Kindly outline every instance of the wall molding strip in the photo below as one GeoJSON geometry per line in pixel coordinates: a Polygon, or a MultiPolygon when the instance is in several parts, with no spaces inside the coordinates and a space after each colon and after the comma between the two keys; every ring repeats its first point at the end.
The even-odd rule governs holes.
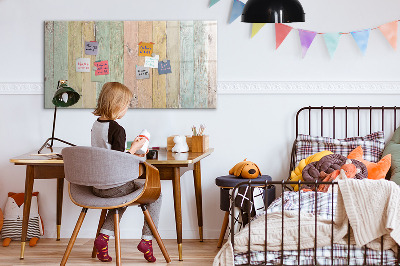
{"type": "MultiPolygon", "coordinates": [[[[239,94],[400,94],[400,81],[326,81],[322,82],[312,81],[292,81],[250,82],[222,81],[218,83],[218,94],[222,95],[239,94]]],[[[0,94],[7,95],[34,94],[44,94],[44,83],[0,83],[0,94]]]]}

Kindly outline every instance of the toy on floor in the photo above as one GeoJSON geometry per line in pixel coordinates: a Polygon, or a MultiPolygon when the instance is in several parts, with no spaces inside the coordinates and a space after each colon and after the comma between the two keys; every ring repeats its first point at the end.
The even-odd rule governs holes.
{"type": "MultiPolygon", "coordinates": [[[[24,202],[24,193],[17,193],[9,192],[7,201],[4,210],[4,215],[3,226],[1,230],[1,234],[3,241],[3,246],[5,247],[9,246],[10,242],[13,240],[21,240],[22,227],[24,202]]],[[[29,246],[35,246],[41,235],[43,235],[43,224],[40,217],[38,209],[38,196],[39,192],[33,192],[32,195],[31,205],[28,226],[27,239],[30,239],[29,246]]]]}
{"type": "Polygon", "coordinates": [[[238,177],[240,176],[241,177],[251,179],[256,178],[261,175],[261,173],[258,166],[254,163],[250,161],[247,161],[247,157],[244,161],[237,163],[229,172],[230,175],[234,175],[238,177]]]}

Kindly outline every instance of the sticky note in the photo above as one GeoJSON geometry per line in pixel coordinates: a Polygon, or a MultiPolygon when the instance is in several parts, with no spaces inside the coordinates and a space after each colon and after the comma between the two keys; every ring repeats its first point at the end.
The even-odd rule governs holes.
{"type": "Polygon", "coordinates": [[[147,56],[145,57],[145,61],[144,66],[147,67],[154,68],[158,68],[158,65],[159,55],[157,55],[153,57],[149,57],[147,56]]]}
{"type": "Polygon", "coordinates": [[[153,53],[153,44],[155,43],[149,42],[141,42],[139,43],[138,56],[151,56],[153,53]]]}
{"type": "Polygon", "coordinates": [[[95,75],[97,76],[102,75],[108,75],[109,73],[109,69],[108,60],[104,60],[102,61],[96,61],[94,62],[94,66],[96,67],[95,71],[95,75]]]}
{"type": "Polygon", "coordinates": [[[90,72],[90,58],[78,58],[76,61],[76,72],[90,72]]]}
{"type": "Polygon", "coordinates": [[[151,70],[147,67],[141,66],[136,66],[136,79],[140,80],[141,79],[149,79],[150,77],[149,70],[151,70]]]}
{"type": "Polygon", "coordinates": [[[170,62],[170,60],[162,60],[164,61],[159,61],[158,66],[158,71],[159,75],[164,74],[172,73],[170,62]]]}
{"type": "Polygon", "coordinates": [[[98,49],[98,42],[92,41],[88,42],[85,42],[85,54],[88,55],[97,55],[98,49]]]}

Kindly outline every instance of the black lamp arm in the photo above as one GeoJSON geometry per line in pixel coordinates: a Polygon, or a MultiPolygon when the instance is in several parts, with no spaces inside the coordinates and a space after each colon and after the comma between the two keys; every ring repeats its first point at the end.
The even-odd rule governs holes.
{"type": "Polygon", "coordinates": [[[68,142],[61,139],[57,138],[54,137],[55,128],[56,118],[57,106],[55,106],[54,112],[53,123],[52,134],[51,138],[48,138],[38,151],[38,154],[40,154],[43,149],[47,146],[49,149],[50,147],[51,152],[53,152],[53,141],[56,140],[69,145],[71,146],[75,146],[77,145],[68,142]],[[47,142],[51,141],[51,143],[50,144],[47,142]]]}

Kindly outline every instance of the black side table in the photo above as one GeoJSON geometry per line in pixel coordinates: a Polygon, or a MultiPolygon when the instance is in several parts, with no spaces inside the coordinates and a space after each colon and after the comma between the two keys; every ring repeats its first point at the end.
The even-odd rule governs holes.
{"type": "MultiPolygon", "coordinates": [[[[225,214],[217,247],[220,248],[224,239],[229,220],[230,210],[230,196],[229,198],[230,190],[233,189],[239,183],[251,180],[231,175],[226,176],[221,176],[216,178],[215,181],[216,185],[220,187],[220,209],[225,212],[225,214]]],[[[268,197],[266,207],[275,200],[275,186],[271,185],[268,189],[268,197]]],[[[262,175],[254,179],[251,179],[253,181],[261,181],[265,182],[266,180],[273,181],[271,177],[267,175],[262,175]]]]}

